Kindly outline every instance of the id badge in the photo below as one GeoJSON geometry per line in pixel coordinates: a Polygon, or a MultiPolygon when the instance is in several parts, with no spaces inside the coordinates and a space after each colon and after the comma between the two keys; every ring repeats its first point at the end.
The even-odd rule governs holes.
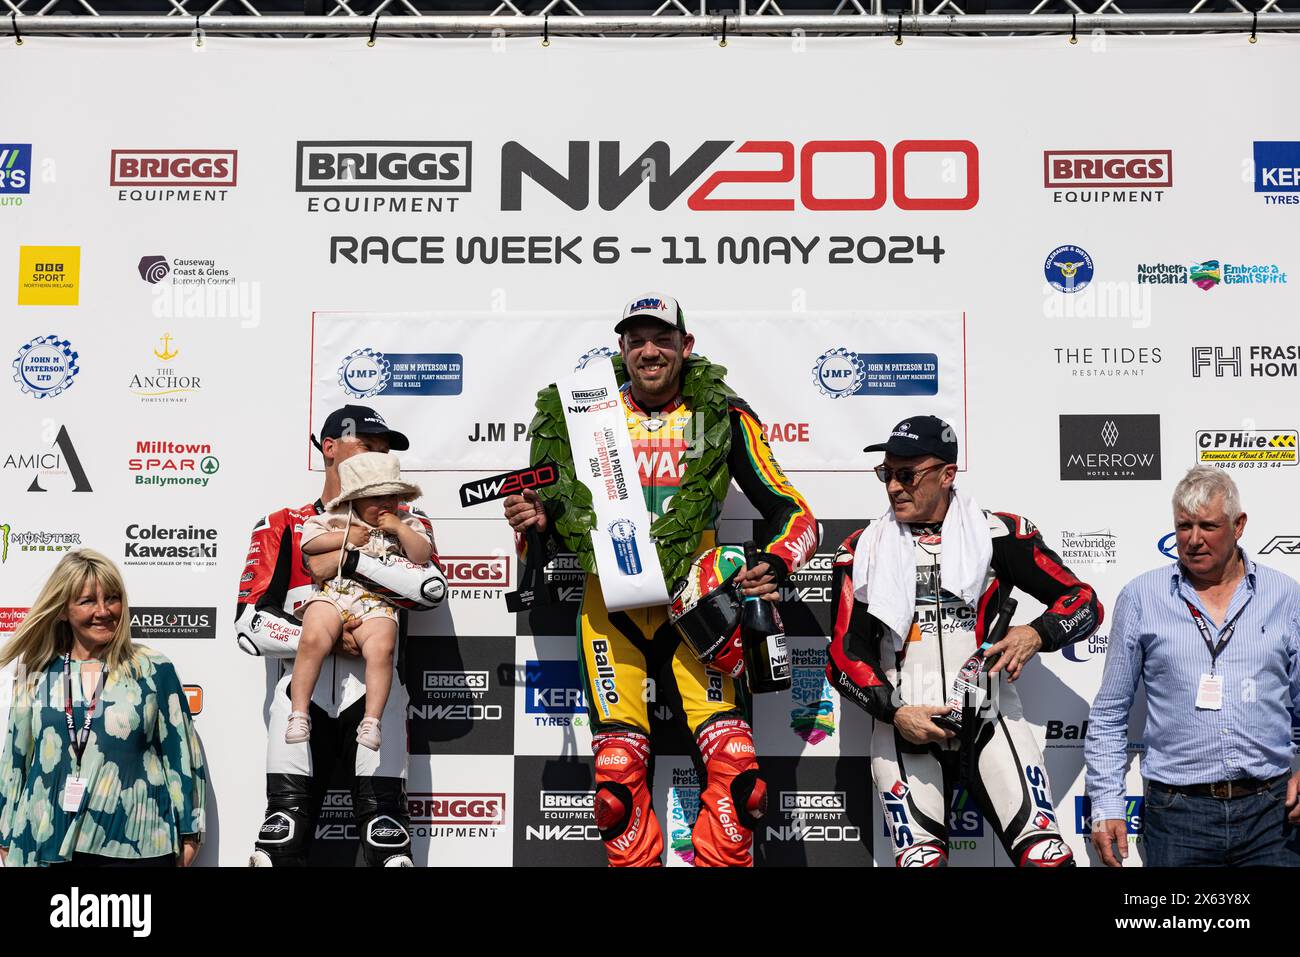
{"type": "Polygon", "coordinates": [[[1220,711],[1222,704],[1223,690],[1222,677],[1214,674],[1203,674],[1200,679],[1195,705],[1197,709],[1220,711]]]}
{"type": "Polygon", "coordinates": [[[74,814],[78,812],[83,801],[88,782],[85,778],[71,777],[66,780],[62,801],[62,809],[66,812],[74,814]]]}

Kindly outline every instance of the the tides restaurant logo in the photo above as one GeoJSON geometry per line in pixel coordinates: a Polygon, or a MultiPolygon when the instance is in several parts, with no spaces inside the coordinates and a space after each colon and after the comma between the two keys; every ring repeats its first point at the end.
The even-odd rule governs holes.
{"type": "Polygon", "coordinates": [[[238,152],[232,149],[112,149],[110,155],[110,186],[116,188],[118,202],[224,202],[230,189],[237,185],[238,152]]]}

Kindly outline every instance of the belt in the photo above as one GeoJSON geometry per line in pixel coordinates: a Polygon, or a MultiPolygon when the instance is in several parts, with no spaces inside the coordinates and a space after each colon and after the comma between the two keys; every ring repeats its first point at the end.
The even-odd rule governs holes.
{"type": "Polygon", "coordinates": [[[1230,800],[1257,794],[1270,788],[1279,782],[1284,780],[1289,776],[1284,774],[1269,780],[1246,778],[1203,784],[1181,785],[1171,785],[1152,780],[1151,784],[1174,793],[1213,798],[1223,800],[1230,800]]]}

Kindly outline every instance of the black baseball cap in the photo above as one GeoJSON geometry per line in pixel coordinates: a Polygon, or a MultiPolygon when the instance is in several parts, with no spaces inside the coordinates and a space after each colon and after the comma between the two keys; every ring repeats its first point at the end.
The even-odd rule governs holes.
{"type": "Polygon", "coordinates": [[[914,457],[933,455],[950,464],[956,463],[958,456],[958,445],[954,430],[943,420],[933,416],[923,415],[905,419],[895,426],[886,442],[867,446],[863,452],[883,452],[901,457],[914,457]]]}
{"type": "Polygon", "coordinates": [[[380,414],[371,408],[359,405],[345,405],[329,414],[320,430],[320,441],[313,442],[319,450],[324,439],[339,439],[345,434],[383,435],[387,438],[390,448],[395,451],[403,451],[409,449],[409,440],[405,435],[389,428],[380,414]]]}
{"type": "Polygon", "coordinates": [[[683,310],[675,298],[657,293],[647,293],[630,301],[623,309],[621,317],[614,330],[616,334],[621,335],[626,327],[634,320],[640,318],[649,318],[673,327],[685,335],[686,329],[683,310]]]}

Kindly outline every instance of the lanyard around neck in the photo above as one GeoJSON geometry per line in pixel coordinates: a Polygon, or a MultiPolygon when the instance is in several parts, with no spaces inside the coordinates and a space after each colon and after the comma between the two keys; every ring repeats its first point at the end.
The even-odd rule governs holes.
{"type": "Polygon", "coordinates": [[[84,719],[80,730],[76,729],[73,710],[73,690],[71,672],[71,655],[70,651],[65,654],[65,714],[68,732],[78,768],[81,762],[88,741],[92,719],[98,702],[100,691],[104,683],[102,669],[97,680],[94,693],[85,711],[84,719]]]}

